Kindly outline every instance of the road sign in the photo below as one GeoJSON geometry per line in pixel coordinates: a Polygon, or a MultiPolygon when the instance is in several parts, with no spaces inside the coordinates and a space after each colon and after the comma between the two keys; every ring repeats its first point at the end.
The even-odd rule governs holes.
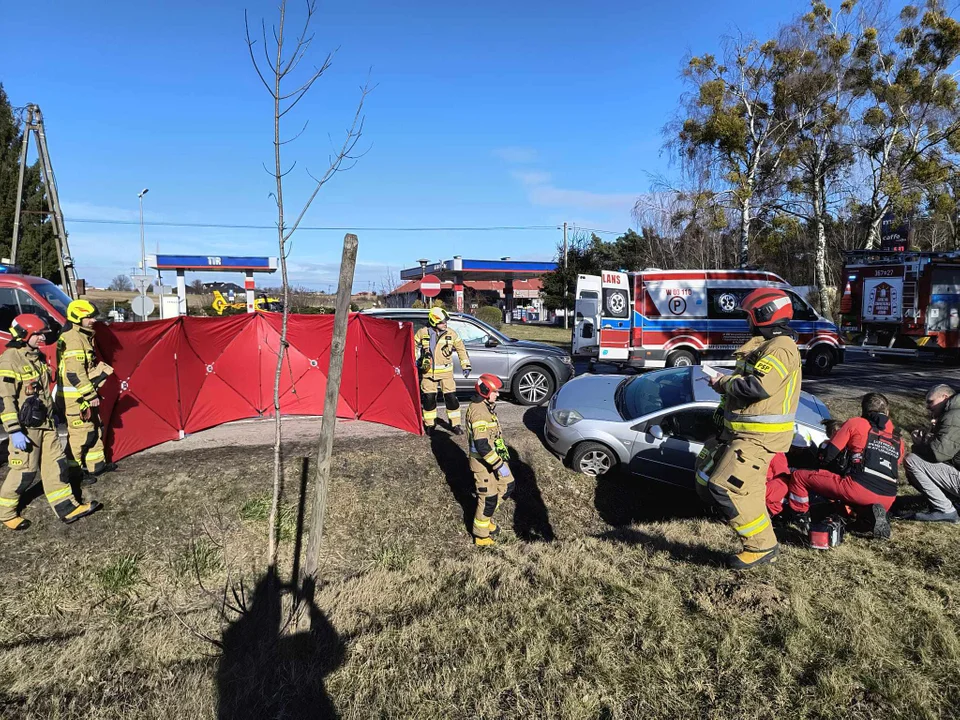
{"type": "Polygon", "coordinates": [[[133,283],[134,288],[137,292],[144,293],[150,285],[153,279],[150,275],[131,275],[130,277],[133,283]]]}
{"type": "Polygon", "coordinates": [[[137,315],[144,318],[148,317],[155,309],[155,305],[152,299],[148,296],[142,295],[134,298],[131,303],[131,310],[137,315]]]}
{"type": "Polygon", "coordinates": [[[441,292],[441,284],[440,280],[436,275],[428,274],[421,279],[420,290],[423,295],[430,298],[435,297],[441,292]]]}

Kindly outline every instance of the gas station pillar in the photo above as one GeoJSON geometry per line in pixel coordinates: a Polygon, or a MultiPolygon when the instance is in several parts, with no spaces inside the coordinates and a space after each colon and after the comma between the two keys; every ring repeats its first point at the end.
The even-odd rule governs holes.
{"type": "Polygon", "coordinates": [[[178,314],[182,316],[187,315],[187,301],[185,279],[185,270],[181,268],[177,270],[177,285],[178,307],[178,314]]]}
{"type": "Polygon", "coordinates": [[[255,313],[255,282],[253,272],[254,271],[248,270],[245,273],[245,287],[246,293],[247,313],[255,313]]]}
{"type": "Polygon", "coordinates": [[[454,289],[456,312],[464,312],[464,296],[463,267],[462,256],[454,256],[454,289]]]}
{"type": "Polygon", "coordinates": [[[513,319],[513,312],[515,303],[514,296],[513,278],[505,278],[504,283],[505,309],[505,322],[509,324],[513,319]]]}

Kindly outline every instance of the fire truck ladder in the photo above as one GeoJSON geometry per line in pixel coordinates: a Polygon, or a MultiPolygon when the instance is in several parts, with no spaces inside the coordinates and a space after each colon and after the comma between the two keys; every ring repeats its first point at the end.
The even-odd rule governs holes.
{"type": "Polygon", "coordinates": [[[70,254],[66,231],[46,139],[41,111],[37,104],[26,105],[26,114],[23,139],[19,160],[19,178],[15,210],[13,236],[11,246],[11,262],[16,265],[18,247],[20,236],[20,218],[27,154],[31,132],[35,134],[42,179],[45,188],[49,212],[52,219],[59,266],[63,287],[72,300],[78,297],[76,277],[72,258],[70,254]]]}

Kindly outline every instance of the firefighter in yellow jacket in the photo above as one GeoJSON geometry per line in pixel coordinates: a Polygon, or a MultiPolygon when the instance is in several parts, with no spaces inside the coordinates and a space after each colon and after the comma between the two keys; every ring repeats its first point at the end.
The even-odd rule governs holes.
{"type": "Polygon", "coordinates": [[[96,320],[97,308],[87,300],[73,300],[68,306],[66,316],[69,324],[60,335],[57,346],[60,395],[68,430],[68,460],[71,472],[84,478],[87,484],[92,484],[96,477],[117,467],[106,460],[98,411],[99,405],[98,388],[113,372],[112,368],[100,361],[97,356],[93,326],[96,320]]]}
{"type": "Polygon", "coordinates": [[[730,566],[736,569],[745,569],[775,561],[780,549],[765,504],[765,486],[768,467],[775,454],[789,450],[794,436],[794,422],[800,395],[801,377],[800,356],[796,343],[796,335],[788,324],[794,315],[789,295],[779,289],[763,288],[749,293],[740,305],[748,317],[754,337],[736,352],[737,362],[735,372],[710,380],[711,386],[722,395],[723,430],[718,445],[701,453],[697,474],[698,489],[721,509],[741,540],[743,551],[730,557],[730,566]]]}
{"type": "Polygon", "coordinates": [[[442,391],[449,421],[455,434],[462,435],[460,404],[456,394],[453,359],[454,352],[458,356],[463,376],[470,376],[471,363],[463,343],[457,333],[448,327],[449,314],[443,308],[435,307],[430,310],[428,316],[429,327],[422,328],[415,334],[415,343],[418,353],[418,363],[421,373],[422,413],[426,433],[433,434],[437,418],[437,392],[442,391]]]}
{"type": "Polygon", "coordinates": [[[499,527],[493,522],[493,516],[503,499],[509,498],[513,494],[515,483],[508,464],[509,451],[502,437],[502,430],[494,408],[503,382],[494,375],[486,373],[480,376],[476,385],[476,392],[467,410],[465,421],[468,429],[469,455],[469,464],[475,480],[477,503],[473,525],[474,542],[478,547],[495,545],[495,538],[499,533],[499,527]]]}
{"type": "Polygon", "coordinates": [[[45,358],[38,349],[49,329],[45,320],[34,314],[22,314],[15,319],[10,329],[12,339],[0,357],[0,421],[9,437],[9,471],[0,488],[0,522],[10,530],[25,530],[30,522],[18,515],[19,497],[31,487],[39,473],[47,500],[58,517],[68,524],[97,510],[102,505],[95,501],[79,504],[74,498],[70,485],[66,484],[67,462],[54,422],[54,407],[50,389],[51,372],[45,358]]]}

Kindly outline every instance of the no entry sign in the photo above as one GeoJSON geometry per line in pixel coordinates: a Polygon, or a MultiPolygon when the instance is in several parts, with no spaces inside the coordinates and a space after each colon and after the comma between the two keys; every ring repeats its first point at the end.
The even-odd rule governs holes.
{"type": "Polygon", "coordinates": [[[441,284],[440,280],[436,275],[428,274],[421,279],[420,288],[422,294],[427,297],[436,297],[441,292],[441,284]]]}

